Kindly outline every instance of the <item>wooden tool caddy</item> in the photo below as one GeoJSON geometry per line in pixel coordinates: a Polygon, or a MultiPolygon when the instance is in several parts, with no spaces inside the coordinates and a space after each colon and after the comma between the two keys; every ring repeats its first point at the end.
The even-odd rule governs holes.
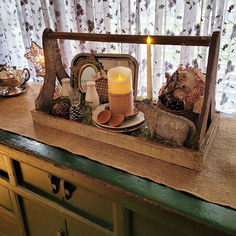
{"type": "Polygon", "coordinates": [[[74,40],[102,42],[123,43],[146,44],[147,36],[135,35],[123,35],[101,34],[76,33],[54,32],[50,29],[45,29],[43,36],[43,45],[45,58],[46,74],[43,86],[35,103],[37,109],[32,111],[32,115],[34,122],[43,125],[92,139],[100,142],[109,144],[136,152],[181,166],[200,171],[217,127],[219,119],[219,113],[215,111],[215,89],[220,39],[219,32],[215,32],[210,36],[150,36],[152,39],[152,44],[165,45],[200,46],[205,46],[209,47],[208,61],[207,66],[204,100],[201,113],[197,122],[196,131],[193,148],[167,146],[159,143],[150,141],[124,134],[117,133],[100,129],[95,127],[48,115],[49,105],[53,98],[55,88],[56,76],[60,82],[62,78],[69,77],[63,66],[59,49],[57,39],[64,40],[74,40]]]}

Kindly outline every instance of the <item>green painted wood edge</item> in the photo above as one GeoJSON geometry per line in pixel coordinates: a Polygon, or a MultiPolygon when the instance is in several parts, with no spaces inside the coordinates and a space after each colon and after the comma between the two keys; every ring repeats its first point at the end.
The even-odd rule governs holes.
{"type": "Polygon", "coordinates": [[[44,144],[4,130],[0,130],[0,143],[26,153],[40,157],[43,159],[51,161],[55,163],[77,171],[101,180],[103,181],[119,187],[127,191],[159,204],[160,205],[176,211],[184,215],[192,218],[199,222],[206,223],[214,227],[231,232],[236,232],[236,210],[230,208],[207,202],[189,194],[178,191],[151,181],[105,165],[89,159],[85,157],[73,154],[65,150],[44,144]]]}

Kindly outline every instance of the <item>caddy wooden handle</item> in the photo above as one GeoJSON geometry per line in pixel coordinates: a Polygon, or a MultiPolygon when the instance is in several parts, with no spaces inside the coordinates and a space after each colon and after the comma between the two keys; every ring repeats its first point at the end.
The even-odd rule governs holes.
{"type": "MultiPolygon", "coordinates": [[[[105,34],[99,34],[83,33],[61,32],[50,32],[46,35],[48,39],[66,39],[73,40],[90,41],[101,42],[126,43],[147,44],[147,36],[143,35],[127,35],[105,34]]],[[[167,45],[175,45],[198,46],[209,46],[211,41],[211,37],[209,36],[167,36],[161,35],[157,36],[151,35],[150,36],[152,40],[152,44],[167,45]]]]}

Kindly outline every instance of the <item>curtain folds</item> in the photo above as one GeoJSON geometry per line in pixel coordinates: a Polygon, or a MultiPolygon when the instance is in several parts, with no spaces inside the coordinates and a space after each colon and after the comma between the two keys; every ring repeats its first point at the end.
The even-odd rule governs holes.
{"type": "MultiPolygon", "coordinates": [[[[235,68],[236,58],[236,8],[234,0],[184,0],[121,0],[117,1],[111,0],[18,0],[2,0],[0,7],[0,63],[30,68],[33,79],[40,82],[41,78],[37,78],[31,64],[24,58],[24,54],[29,51],[31,39],[42,46],[42,33],[46,26],[56,31],[123,34],[166,35],[211,35],[213,31],[217,30],[221,32],[220,60],[219,60],[216,95],[217,109],[230,114],[236,115],[236,72],[235,68]]],[[[152,45],[153,80],[154,96],[157,96],[158,91],[165,78],[163,73],[168,72],[172,73],[181,65],[201,68],[205,73],[207,60],[208,50],[204,47],[158,46],[152,45]]],[[[70,63],[74,55],[81,52],[114,53],[128,53],[135,57],[139,64],[139,80],[138,95],[146,96],[146,45],[138,45],[111,43],[82,42],[65,40],[59,42],[64,66],[69,73],[70,63]]]]}

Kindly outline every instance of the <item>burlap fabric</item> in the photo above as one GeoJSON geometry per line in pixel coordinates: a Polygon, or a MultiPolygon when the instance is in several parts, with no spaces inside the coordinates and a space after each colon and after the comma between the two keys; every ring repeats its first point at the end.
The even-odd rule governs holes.
{"type": "Polygon", "coordinates": [[[39,92],[40,84],[31,84],[27,92],[19,97],[5,98],[0,98],[0,128],[6,130],[20,134],[47,144],[65,149],[73,153],[83,155],[99,162],[128,172],[135,175],[147,178],[155,182],[166,185],[175,189],[187,192],[206,200],[210,202],[228,206],[236,209],[236,120],[228,118],[221,118],[220,123],[202,171],[198,172],[177,166],[166,162],[109,145],[49,128],[41,126],[35,126],[32,120],[30,110],[34,109],[34,102],[39,92]]]}

